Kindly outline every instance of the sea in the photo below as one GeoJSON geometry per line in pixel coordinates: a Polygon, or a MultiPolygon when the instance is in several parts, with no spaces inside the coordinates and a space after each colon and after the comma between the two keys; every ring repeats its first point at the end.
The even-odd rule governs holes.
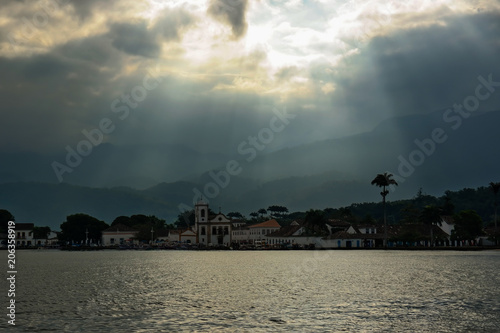
{"type": "Polygon", "coordinates": [[[500,332],[500,251],[399,251],[395,250],[251,251],[127,251],[111,250],[80,252],[52,250],[18,250],[16,254],[15,309],[15,326],[8,324],[9,285],[5,278],[2,285],[4,315],[0,325],[0,332],[500,332]]]}

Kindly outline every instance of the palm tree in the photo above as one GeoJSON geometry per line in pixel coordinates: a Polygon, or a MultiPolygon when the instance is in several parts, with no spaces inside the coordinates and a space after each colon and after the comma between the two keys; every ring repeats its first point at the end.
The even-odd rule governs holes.
{"type": "Polygon", "coordinates": [[[490,187],[492,190],[494,194],[495,199],[494,200],[494,217],[495,237],[495,243],[497,243],[497,239],[496,235],[497,231],[497,208],[498,204],[497,199],[497,195],[500,189],[500,182],[494,183],[495,182],[490,182],[490,187]]]}
{"type": "Polygon", "coordinates": [[[393,175],[389,173],[386,172],[382,174],[377,174],[377,176],[372,180],[371,184],[383,188],[383,191],[379,193],[381,194],[383,199],[384,221],[384,246],[387,247],[387,229],[386,206],[386,197],[389,192],[386,188],[387,187],[391,185],[396,185],[397,187],[398,183],[393,179],[392,180],[393,175]]]}

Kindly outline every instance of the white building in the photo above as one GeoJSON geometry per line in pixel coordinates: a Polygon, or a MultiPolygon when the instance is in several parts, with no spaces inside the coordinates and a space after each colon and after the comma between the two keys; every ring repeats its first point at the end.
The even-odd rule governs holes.
{"type": "Polygon", "coordinates": [[[291,245],[295,244],[299,245],[296,241],[300,235],[301,236],[304,231],[304,227],[297,222],[298,221],[293,221],[289,226],[283,227],[279,230],[273,232],[266,236],[266,243],[272,246],[276,247],[289,244],[291,245]]]}
{"type": "Polygon", "coordinates": [[[102,232],[102,245],[105,246],[132,244],[138,231],[134,229],[123,224],[119,223],[106,229],[102,232]]]}
{"type": "Polygon", "coordinates": [[[241,225],[235,226],[233,224],[232,233],[232,242],[239,243],[248,243],[250,238],[249,237],[250,231],[249,227],[245,225],[241,225]]]}
{"type": "Polygon", "coordinates": [[[267,221],[253,225],[249,226],[249,240],[253,242],[258,241],[267,243],[267,236],[274,232],[279,231],[281,227],[275,219],[272,219],[267,221]]]}
{"type": "Polygon", "coordinates": [[[305,234],[306,228],[295,221],[290,226],[281,228],[282,229],[267,236],[268,244],[275,247],[288,246],[296,246],[321,248],[325,249],[334,248],[351,248],[374,247],[376,242],[380,242],[383,236],[382,234],[378,234],[376,226],[368,225],[356,227],[347,222],[335,220],[330,220],[326,225],[330,235],[326,236],[309,236],[305,234]]]}
{"type": "Polygon", "coordinates": [[[15,227],[16,233],[16,246],[33,246],[34,244],[33,233],[34,224],[32,223],[16,223],[15,227]]]}
{"type": "Polygon", "coordinates": [[[196,243],[196,239],[197,237],[196,232],[191,229],[188,229],[186,230],[180,234],[180,241],[183,243],[194,244],[196,243]]]}
{"type": "Polygon", "coordinates": [[[455,228],[455,226],[454,221],[452,216],[442,216],[441,219],[441,225],[438,224],[439,227],[449,236],[451,236],[452,233],[455,228]]]}
{"type": "Polygon", "coordinates": [[[215,246],[219,245],[230,246],[232,239],[231,240],[232,232],[232,224],[230,219],[220,212],[215,215],[209,216],[209,211],[208,204],[203,201],[199,201],[195,206],[195,227],[194,231],[196,234],[196,243],[205,245],[206,246],[215,246]]]}
{"type": "Polygon", "coordinates": [[[57,232],[53,231],[51,231],[47,236],[46,238],[38,239],[34,239],[33,244],[37,246],[56,246],[58,243],[58,236],[57,232]]]}

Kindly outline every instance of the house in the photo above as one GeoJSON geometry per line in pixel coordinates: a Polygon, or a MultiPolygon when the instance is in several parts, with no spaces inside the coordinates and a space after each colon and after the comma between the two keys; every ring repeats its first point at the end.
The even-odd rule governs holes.
{"type": "Polygon", "coordinates": [[[28,246],[32,246],[34,245],[33,232],[34,224],[32,223],[16,223],[16,246],[21,247],[28,246]]]}
{"type": "Polygon", "coordinates": [[[184,230],[181,234],[180,232],[180,242],[182,243],[195,244],[196,242],[197,235],[195,231],[190,228],[186,229],[188,230],[184,230]]]}
{"type": "Polygon", "coordinates": [[[244,244],[248,244],[249,242],[250,229],[248,225],[240,223],[239,223],[235,225],[233,223],[232,232],[232,243],[244,244]]]}
{"type": "Polygon", "coordinates": [[[254,243],[257,241],[268,243],[268,239],[266,236],[271,234],[274,232],[279,231],[281,227],[275,219],[272,219],[267,221],[249,226],[248,239],[250,243],[254,243]]]}
{"type": "Polygon", "coordinates": [[[183,230],[170,230],[168,234],[167,240],[171,243],[175,242],[179,242],[180,240],[180,235],[182,231],[183,230]]]}
{"type": "Polygon", "coordinates": [[[304,227],[297,221],[293,221],[289,226],[283,227],[278,230],[273,232],[266,236],[266,243],[270,245],[275,247],[279,246],[283,246],[297,244],[296,239],[297,236],[301,236],[304,231],[304,227]]]}
{"type": "Polygon", "coordinates": [[[370,225],[355,226],[347,222],[339,220],[329,220],[325,225],[328,230],[329,236],[318,236],[308,235],[306,227],[301,222],[295,221],[289,226],[281,228],[279,231],[276,231],[267,236],[268,244],[275,247],[292,246],[321,248],[325,249],[338,248],[361,248],[374,247],[382,244],[383,235],[379,233],[376,226],[370,225]]]}
{"type": "Polygon", "coordinates": [[[128,244],[132,244],[138,232],[138,231],[130,227],[120,223],[106,229],[102,231],[102,245],[105,246],[123,245],[128,244]]]}
{"type": "Polygon", "coordinates": [[[494,226],[489,226],[491,227],[484,228],[484,235],[479,236],[476,240],[478,245],[485,246],[495,246],[498,241],[500,234],[500,228],[497,227],[496,230],[494,226]]]}
{"type": "Polygon", "coordinates": [[[51,231],[48,236],[47,240],[44,244],[44,246],[57,246],[59,243],[59,232],[51,231]]]}
{"type": "Polygon", "coordinates": [[[47,237],[42,239],[34,239],[33,244],[37,246],[56,246],[58,243],[58,233],[54,231],[50,231],[47,235],[47,237]]]}
{"type": "Polygon", "coordinates": [[[347,222],[338,220],[329,220],[326,227],[329,227],[330,235],[321,239],[320,246],[328,248],[369,248],[383,245],[382,244],[383,234],[378,233],[378,228],[374,225],[353,225],[347,222]]]}

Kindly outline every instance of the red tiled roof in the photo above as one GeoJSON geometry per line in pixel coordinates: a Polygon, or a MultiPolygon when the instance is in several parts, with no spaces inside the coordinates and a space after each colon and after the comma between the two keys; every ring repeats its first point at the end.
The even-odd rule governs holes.
{"type": "Polygon", "coordinates": [[[275,219],[272,219],[261,223],[250,226],[250,228],[279,228],[281,227],[279,224],[275,219]]]}

